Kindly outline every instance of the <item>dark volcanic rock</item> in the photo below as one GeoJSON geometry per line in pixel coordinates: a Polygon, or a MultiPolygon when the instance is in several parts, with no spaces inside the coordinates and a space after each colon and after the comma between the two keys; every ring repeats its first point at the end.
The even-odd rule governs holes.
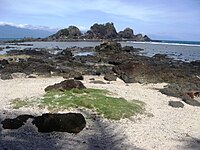
{"type": "Polygon", "coordinates": [[[116,81],[117,77],[114,73],[106,73],[104,77],[105,80],[110,81],[116,81]]]}
{"type": "Polygon", "coordinates": [[[0,76],[2,80],[6,80],[13,79],[13,78],[10,73],[4,73],[0,75],[0,76]]]}
{"type": "Polygon", "coordinates": [[[132,39],[134,35],[134,33],[132,29],[131,28],[128,28],[124,29],[124,31],[120,31],[118,34],[118,36],[119,38],[132,39]]]}
{"type": "Polygon", "coordinates": [[[32,123],[37,127],[39,132],[51,132],[55,131],[60,132],[77,133],[78,133],[84,129],[86,125],[86,121],[83,115],[79,113],[68,113],[66,114],[42,114],[42,116],[35,117],[32,123]]]}
{"type": "Polygon", "coordinates": [[[81,73],[80,72],[72,71],[67,72],[69,73],[64,73],[63,78],[67,79],[72,78],[74,78],[76,80],[83,80],[84,79],[81,73]]]}
{"type": "Polygon", "coordinates": [[[2,60],[0,60],[0,65],[4,66],[8,64],[9,64],[8,60],[4,59],[2,60]]]}
{"type": "Polygon", "coordinates": [[[33,117],[32,115],[21,115],[13,119],[9,119],[9,118],[2,121],[1,124],[2,124],[4,129],[17,129],[24,125],[26,121],[30,118],[34,118],[33,117]]]}
{"type": "Polygon", "coordinates": [[[50,36],[48,39],[54,40],[63,39],[77,39],[82,35],[81,31],[76,27],[74,26],[70,26],[67,28],[59,30],[56,34],[50,36]]]}
{"type": "Polygon", "coordinates": [[[187,92],[183,94],[183,98],[182,98],[184,102],[190,105],[195,106],[200,106],[200,101],[196,100],[195,98],[200,96],[200,91],[189,91],[191,92],[187,92]]]}
{"type": "Polygon", "coordinates": [[[63,55],[68,58],[72,58],[72,56],[73,56],[71,51],[68,49],[63,50],[60,54],[63,55]]]}
{"type": "Polygon", "coordinates": [[[175,108],[183,108],[184,106],[184,104],[182,102],[178,101],[169,101],[169,104],[168,105],[175,108]]]}
{"type": "Polygon", "coordinates": [[[140,82],[140,80],[144,79],[148,73],[148,69],[149,70],[147,65],[141,62],[133,61],[126,61],[128,62],[124,62],[124,63],[113,67],[113,70],[118,76],[120,78],[126,83],[129,83],[140,82]]]}
{"type": "Polygon", "coordinates": [[[49,86],[45,88],[45,91],[56,90],[63,91],[73,89],[73,88],[82,89],[86,88],[83,84],[82,82],[76,80],[70,79],[71,80],[66,80],[56,84],[52,85],[49,86]]]}
{"type": "Polygon", "coordinates": [[[92,26],[91,27],[89,31],[87,31],[86,35],[85,33],[85,38],[92,39],[90,38],[95,39],[113,39],[117,38],[117,33],[113,23],[108,23],[104,24],[95,24],[92,26]]]}

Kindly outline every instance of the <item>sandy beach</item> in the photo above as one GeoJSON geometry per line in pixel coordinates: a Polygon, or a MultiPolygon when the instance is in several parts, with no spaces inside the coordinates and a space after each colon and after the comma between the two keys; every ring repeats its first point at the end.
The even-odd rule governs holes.
{"type": "MultiPolygon", "coordinates": [[[[119,121],[112,121],[98,117],[94,119],[94,112],[83,109],[77,109],[67,110],[63,112],[81,112],[86,118],[87,123],[86,128],[77,135],[66,133],[52,132],[54,133],[41,133],[37,132],[37,128],[28,123],[19,129],[15,130],[5,130],[0,127],[0,149],[21,149],[19,150],[26,149],[62,149],[62,150],[69,149],[124,149],[159,150],[181,150],[183,149],[200,150],[200,111],[199,107],[191,106],[184,103],[184,108],[173,108],[167,105],[169,101],[180,101],[180,99],[161,94],[158,90],[167,84],[166,83],[152,84],[141,84],[137,83],[125,84],[122,80],[112,81],[108,84],[91,84],[89,79],[93,78],[106,82],[102,76],[84,76],[84,85],[89,88],[95,88],[106,89],[112,92],[114,96],[126,98],[128,101],[135,100],[139,100],[145,103],[145,113],[131,118],[132,119],[123,119],[119,121]]],[[[65,80],[60,77],[44,78],[38,77],[40,78],[18,78],[10,80],[0,80],[0,121],[8,117],[15,117],[20,114],[27,114],[40,115],[45,112],[49,112],[46,109],[42,110],[38,108],[28,108],[12,109],[10,102],[17,98],[24,99],[36,99],[40,97],[45,93],[44,88],[55,83],[65,80]]]]}

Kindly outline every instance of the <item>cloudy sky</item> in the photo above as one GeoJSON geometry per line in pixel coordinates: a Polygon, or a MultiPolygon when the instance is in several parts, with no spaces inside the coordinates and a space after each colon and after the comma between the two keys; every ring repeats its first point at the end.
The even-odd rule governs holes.
{"type": "Polygon", "coordinates": [[[155,39],[160,39],[193,40],[200,41],[200,0],[0,0],[0,24],[10,24],[22,27],[35,28],[39,28],[58,29],[74,25],[78,26],[82,30],[86,30],[95,23],[100,23],[113,22],[118,32],[126,27],[130,27],[134,29],[135,34],[140,33],[146,34],[155,39]]]}

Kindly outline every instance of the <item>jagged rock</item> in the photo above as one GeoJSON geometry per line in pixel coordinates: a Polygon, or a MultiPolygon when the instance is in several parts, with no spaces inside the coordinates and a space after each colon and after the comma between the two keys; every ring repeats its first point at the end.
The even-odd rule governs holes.
{"type": "Polygon", "coordinates": [[[24,73],[12,73],[11,75],[13,79],[16,78],[26,78],[27,75],[24,73]]]}
{"type": "Polygon", "coordinates": [[[101,46],[96,46],[95,49],[97,52],[109,53],[110,52],[118,52],[122,51],[122,47],[120,43],[114,42],[105,42],[101,44],[99,45],[101,46]]]}
{"type": "Polygon", "coordinates": [[[169,101],[169,104],[168,105],[175,108],[183,108],[184,106],[184,104],[182,102],[178,101],[169,101]]]}
{"type": "Polygon", "coordinates": [[[79,38],[82,34],[81,31],[76,27],[74,26],[70,26],[67,28],[59,30],[56,34],[50,36],[49,39],[75,39],[79,38]]]}
{"type": "Polygon", "coordinates": [[[114,73],[106,73],[104,77],[105,80],[110,81],[116,81],[117,77],[114,73]]]}
{"type": "Polygon", "coordinates": [[[66,56],[64,57],[71,58],[73,56],[71,51],[68,49],[63,50],[60,54],[66,56]]]}
{"type": "Polygon", "coordinates": [[[113,69],[114,73],[116,73],[118,77],[122,79],[125,83],[131,83],[138,82],[146,78],[145,75],[148,75],[148,72],[149,70],[147,65],[141,62],[133,61],[129,61],[125,62],[119,65],[114,66],[113,69]]]}
{"type": "Polygon", "coordinates": [[[117,37],[117,33],[113,23],[99,24],[95,23],[97,24],[95,24],[92,26],[91,27],[89,31],[88,30],[85,36],[86,38],[101,39],[115,39],[117,37]]]}
{"type": "Polygon", "coordinates": [[[55,131],[60,132],[77,133],[78,133],[84,129],[86,125],[86,121],[83,115],[79,113],[69,113],[65,114],[42,114],[42,116],[35,117],[33,121],[32,122],[38,129],[39,132],[51,132],[55,131]]]}
{"type": "Polygon", "coordinates": [[[192,65],[200,67],[200,60],[195,60],[197,61],[191,61],[191,63],[192,65]]]}
{"type": "Polygon", "coordinates": [[[151,41],[151,40],[146,34],[143,38],[144,41],[151,41]]]}
{"type": "Polygon", "coordinates": [[[4,66],[8,64],[9,64],[8,60],[4,59],[2,60],[0,60],[0,65],[4,66]]]}
{"type": "Polygon", "coordinates": [[[26,121],[30,118],[34,118],[33,117],[32,115],[21,115],[13,119],[11,119],[9,118],[2,121],[1,124],[2,124],[4,129],[17,129],[24,125],[26,121]]]}
{"type": "Polygon", "coordinates": [[[185,97],[183,99],[184,102],[190,105],[195,106],[200,106],[200,102],[194,99],[189,98],[185,97]]]}
{"type": "Polygon", "coordinates": [[[56,84],[52,85],[49,86],[45,88],[45,91],[56,90],[63,91],[73,89],[73,88],[82,89],[86,88],[83,84],[82,82],[76,80],[70,79],[71,80],[66,80],[56,84]]]}
{"type": "Polygon", "coordinates": [[[73,71],[69,71],[69,72],[64,74],[63,77],[65,79],[74,78],[76,80],[83,80],[84,79],[81,73],[79,72],[73,71]]]}
{"type": "Polygon", "coordinates": [[[131,28],[127,28],[125,29],[123,30],[125,31],[120,31],[118,34],[118,36],[119,38],[132,39],[134,35],[133,30],[131,28]]]}
{"type": "Polygon", "coordinates": [[[6,80],[13,79],[10,73],[3,73],[2,75],[1,73],[1,78],[2,80],[6,80]]]}

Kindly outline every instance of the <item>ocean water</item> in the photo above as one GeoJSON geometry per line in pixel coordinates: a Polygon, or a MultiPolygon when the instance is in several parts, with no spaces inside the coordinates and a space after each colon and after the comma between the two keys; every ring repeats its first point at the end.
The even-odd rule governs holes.
{"type": "MultiPolygon", "coordinates": [[[[147,56],[152,56],[156,54],[166,54],[170,57],[179,60],[188,61],[188,62],[196,60],[200,60],[200,42],[192,41],[171,41],[151,42],[138,42],[129,41],[125,42],[119,42],[124,46],[132,46],[136,48],[140,48],[145,49],[139,54],[147,56]]],[[[102,43],[100,42],[87,42],[81,41],[83,42],[25,42],[25,44],[33,44],[33,46],[24,46],[8,45],[16,48],[3,49],[5,50],[1,51],[0,50],[0,54],[2,54],[9,50],[15,49],[34,48],[44,48],[48,49],[57,48],[63,49],[76,46],[79,47],[94,47],[102,43]]],[[[6,47],[7,45],[0,45],[0,47],[6,47]]]]}

